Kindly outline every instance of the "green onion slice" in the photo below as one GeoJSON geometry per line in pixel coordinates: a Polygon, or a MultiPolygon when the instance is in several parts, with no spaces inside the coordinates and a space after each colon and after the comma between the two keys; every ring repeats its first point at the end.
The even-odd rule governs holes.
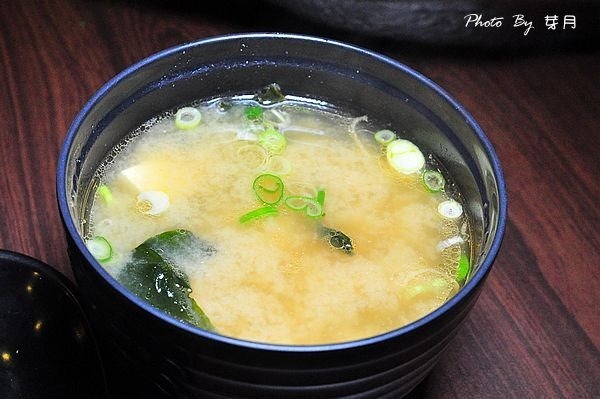
{"type": "Polygon", "coordinates": [[[323,208],[319,202],[314,198],[310,198],[307,202],[306,212],[307,216],[311,217],[312,218],[318,218],[322,216],[323,216],[323,208]]]}
{"type": "Polygon", "coordinates": [[[253,121],[257,120],[261,120],[263,116],[263,112],[264,112],[263,108],[259,106],[249,106],[244,109],[244,113],[247,119],[253,121]]]}
{"type": "Polygon", "coordinates": [[[283,197],[284,187],[283,181],[278,176],[271,174],[261,174],[254,180],[252,188],[260,201],[267,205],[275,205],[279,203],[283,197]]]}
{"type": "Polygon", "coordinates": [[[318,190],[316,198],[317,202],[321,205],[322,208],[324,208],[325,195],[325,191],[321,189],[322,190],[318,190]]]}
{"type": "Polygon", "coordinates": [[[312,198],[311,197],[301,196],[288,196],[285,200],[285,205],[290,209],[296,211],[301,211],[306,209],[307,205],[307,200],[311,200],[312,198]]]}
{"type": "Polygon", "coordinates": [[[323,216],[323,207],[316,198],[304,196],[288,196],[284,202],[287,207],[292,210],[297,211],[305,211],[306,215],[312,218],[317,218],[323,216]]]}
{"type": "Polygon", "coordinates": [[[421,295],[432,296],[438,296],[444,294],[448,286],[448,282],[442,277],[438,277],[433,280],[410,286],[406,289],[405,293],[409,298],[413,298],[421,295]]]}
{"type": "Polygon", "coordinates": [[[282,125],[280,124],[286,125],[290,123],[290,119],[289,115],[285,112],[280,110],[274,109],[269,109],[264,112],[263,117],[266,122],[269,122],[278,125],[282,125]]]}
{"type": "Polygon", "coordinates": [[[240,217],[239,222],[244,223],[264,217],[278,214],[278,210],[272,206],[268,205],[261,208],[256,209],[245,214],[240,217]]]}
{"type": "Polygon", "coordinates": [[[416,145],[410,141],[403,139],[397,139],[389,144],[386,149],[386,153],[389,164],[397,171],[404,174],[411,174],[420,170],[425,165],[425,159],[422,153],[416,145]]]}
{"type": "Polygon", "coordinates": [[[318,194],[317,190],[314,185],[303,181],[290,180],[286,186],[286,190],[291,193],[302,196],[309,197],[316,197],[318,194]]]}
{"type": "Polygon", "coordinates": [[[470,263],[468,258],[466,254],[462,253],[460,258],[456,274],[456,279],[459,284],[462,285],[464,284],[469,276],[470,272],[470,263]]]}
{"type": "Polygon", "coordinates": [[[265,169],[271,172],[276,173],[280,175],[284,175],[288,174],[291,170],[291,165],[289,160],[280,155],[273,155],[268,158],[267,163],[265,169]]]}
{"type": "Polygon", "coordinates": [[[104,202],[108,204],[112,202],[113,196],[112,198],[112,193],[110,189],[107,185],[103,184],[97,188],[96,194],[103,199],[104,202]]]}
{"type": "Polygon", "coordinates": [[[237,149],[237,155],[238,159],[244,164],[244,166],[251,170],[257,170],[262,168],[267,160],[268,155],[265,149],[261,146],[257,144],[246,144],[237,149]]]}
{"type": "Polygon", "coordinates": [[[113,251],[111,246],[107,239],[101,236],[96,236],[86,241],[86,245],[91,254],[100,262],[104,262],[110,260],[112,256],[113,251]]]}
{"type": "Polygon", "coordinates": [[[444,201],[439,204],[437,209],[439,214],[443,217],[449,219],[457,219],[463,214],[463,209],[461,205],[456,201],[452,199],[444,201]]]}
{"type": "Polygon", "coordinates": [[[287,139],[278,131],[272,127],[267,127],[263,132],[259,133],[258,137],[258,141],[261,146],[271,154],[281,154],[285,149],[287,145],[287,139]]]}
{"type": "Polygon", "coordinates": [[[187,130],[192,129],[199,125],[201,120],[202,115],[199,110],[193,107],[183,107],[177,111],[175,117],[175,121],[176,127],[182,130],[187,130]]]}
{"type": "Polygon", "coordinates": [[[387,145],[396,139],[396,135],[393,131],[385,129],[384,130],[380,130],[378,131],[374,134],[374,138],[379,144],[383,145],[387,145]]]}
{"type": "Polygon", "coordinates": [[[423,174],[422,179],[425,186],[428,191],[433,192],[438,192],[443,190],[446,182],[444,177],[439,171],[435,170],[426,170],[423,174]]]}

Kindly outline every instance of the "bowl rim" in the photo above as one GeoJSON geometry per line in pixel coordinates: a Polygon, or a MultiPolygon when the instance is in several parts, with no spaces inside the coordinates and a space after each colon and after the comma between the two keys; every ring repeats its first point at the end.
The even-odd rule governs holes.
{"type": "Polygon", "coordinates": [[[507,215],[507,194],[505,181],[500,162],[491,143],[478,124],[466,109],[437,84],[422,74],[392,58],[362,47],[332,39],[309,35],[274,32],[255,32],[218,35],[185,43],[164,49],[137,62],[120,72],[98,89],[78,113],[69,128],[59,156],[57,170],[57,195],[60,213],[68,233],[79,251],[91,267],[116,291],[149,314],[179,329],[203,338],[244,348],[280,352],[317,352],[336,351],[373,345],[415,332],[442,316],[474,291],[483,281],[489,272],[500,249],[505,230],[507,215]],[[498,191],[498,220],[494,236],[487,255],[476,271],[459,292],[439,307],[421,318],[406,325],[381,334],[355,340],[323,344],[296,345],[267,343],[236,338],[201,329],[171,317],[131,293],[109,274],[89,252],[75,225],[68,202],[66,172],[70,153],[78,130],[95,105],[105,97],[119,83],[140,69],[171,55],[197,47],[224,42],[258,39],[293,40],[327,45],[358,53],[393,67],[410,76],[440,96],[454,108],[475,133],[493,169],[498,191]]]}
{"type": "Polygon", "coordinates": [[[37,276],[50,280],[51,284],[57,285],[65,294],[70,299],[74,302],[76,306],[81,310],[81,304],[75,284],[63,274],[56,269],[44,262],[27,254],[8,249],[0,249],[0,267],[18,267],[23,271],[29,271],[37,276]],[[12,263],[13,266],[4,266],[12,263]]]}

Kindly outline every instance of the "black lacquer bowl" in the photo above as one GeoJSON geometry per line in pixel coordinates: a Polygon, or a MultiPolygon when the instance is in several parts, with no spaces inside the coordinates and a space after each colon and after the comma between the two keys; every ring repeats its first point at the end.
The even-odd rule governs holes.
{"type": "Polygon", "coordinates": [[[22,254],[0,249],[0,399],[66,399],[75,398],[106,399],[107,395],[104,374],[97,345],[83,309],[79,302],[75,288],[67,278],[46,264],[22,254]]]}
{"type": "Polygon", "coordinates": [[[246,34],[211,38],[169,49],[152,56],[125,70],[101,88],[76,117],[70,129],[59,161],[58,174],[58,199],[69,242],[74,272],[93,325],[101,341],[107,368],[113,375],[109,382],[116,392],[126,386],[137,396],[144,392],[151,397],[213,398],[222,397],[249,398],[323,398],[346,397],[360,398],[401,397],[415,387],[433,367],[474,304],[500,247],[506,219],[506,193],[500,165],[488,140],[471,116],[454,100],[434,83],[398,62],[367,50],[320,38],[282,34],[246,34]],[[390,125],[413,126],[407,137],[425,150],[435,152],[454,178],[464,196],[473,231],[475,272],[461,291],[436,311],[411,324],[385,334],[356,341],[327,345],[291,346],[243,341],[201,330],[168,317],[134,296],[109,275],[87,250],[81,236],[81,222],[87,208],[88,187],[95,169],[108,152],[128,132],[152,116],[195,99],[242,93],[251,93],[272,82],[278,82],[287,94],[315,98],[390,125]]]}

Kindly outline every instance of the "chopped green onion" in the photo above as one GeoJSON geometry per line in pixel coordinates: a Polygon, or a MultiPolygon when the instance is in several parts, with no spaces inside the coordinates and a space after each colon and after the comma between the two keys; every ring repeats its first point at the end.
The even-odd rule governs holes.
{"type": "Polygon", "coordinates": [[[466,254],[462,253],[460,258],[456,274],[456,279],[459,284],[462,285],[464,284],[469,276],[470,272],[470,263],[468,258],[466,254]]]}
{"type": "Polygon", "coordinates": [[[271,83],[265,87],[255,94],[254,99],[258,102],[263,105],[268,105],[283,101],[285,97],[281,90],[280,86],[276,83],[271,83]]]}
{"type": "Polygon", "coordinates": [[[317,197],[318,193],[314,185],[303,181],[297,181],[291,180],[286,186],[287,191],[296,195],[304,196],[309,197],[317,197]]]}
{"type": "Polygon", "coordinates": [[[409,286],[404,293],[410,298],[414,298],[420,295],[434,296],[438,296],[444,293],[448,286],[448,282],[443,277],[438,277],[431,281],[421,283],[413,286],[409,286]]]}
{"type": "Polygon", "coordinates": [[[407,287],[405,290],[405,295],[409,298],[413,298],[427,291],[428,287],[426,285],[422,284],[418,284],[418,285],[407,287]]]}
{"type": "Polygon", "coordinates": [[[393,131],[385,129],[384,130],[380,130],[378,131],[374,134],[374,138],[379,144],[383,145],[387,145],[396,139],[396,135],[393,131]]]}
{"type": "Polygon", "coordinates": [[[268,205],[261,208],[256,209],[247,213],[243,215],[239,219],[241,223],[246,223],[253,220],[264,217],[278,214],[278,210],[272,206],[268,205]]]}
{"type": "Polygon", "coordinates": [[[311,200],[311,197],[301,196],[288,196],[285,200],[285,205],[290,209],[296,211],[301,211],[307,208],[307,200],[311,200]]]}
{"type": "Polygon", "coordinates": [[[274,109],[269,109],[265,111],[263,116],[265,121],[273,123],[279,125],[286,125],[290,123],[290,118],[287,113],[280,110],[274,109]]]}
{"type": "Polygon", "coordinates": [[[253,189],[259,200],[268,205],[275,205],[279,203],[283,197],[284,187],[283,181],[278,176],[270,174],[261,174],[253,181],[253,189]]]}
{"type": "Polygon", "coordinates": [[[192,129],[199,125],[201,120],[202,115],[199,110],[193,107],[183,107],[177,111],[175,117],[175,121],[176,127],[182,130],[187,130],[192,129]]]}
{"type": "Polygon", "coordinates": [[[461,205],[456,201],[452,199],[444,201],[439,204],[437,209],[439,214],[443,217],[449,219],[456,219],[460,217],[463,213],[463,209],[461,205]]]}
{"type": "Polygon", "coordinates": [[[433,192],[438,192],[443,190],[445,186],[445,179],[442,174],[438,171],[434,170],[426,170],[423,174],[422,179],[425,186],[428,191],[433,192]]]}
{"type": "Polygon", "coordinates": [[[325,191],[321,189],[322,190],[318,190],[316,198],[317,202],[321,205],[322,208],[324,208],[325,195],[325,191]]]}
{"type": "Polygon", "coordinates": [[[251,170],[257,170],[262,168],[266,161],[268,156],[265,149],[261,146],[257,144],[247,144],[237,149],[238,160],[246,167],[251,170]]]}
{"type": "Polygon", "coordinates": [[[111,203],[113,199],[111,190],[110,189],[107,185],[103,184],[97,188],[96,193],[98,196],[102,198],[105,203],[111,203]]]}
{"type": "Polygon", "coordinates": [[[110,244],[107,239],[101,236],[96,236],[86,241],[86,245],[91,254],[100,262],[104,262],[109,260],[112,256],[112,248],[110,244]]]}
{"type": "Polygon", "coordinates": [[[141,193],[137,197],[137,206],[140,211],[144,214],[148,215],[155,216],[159,215],[166,211],[170,206],[169,197],[164,192],[158,191],[146,191],[141,193]]]}
{"type": "Polygon", "coordinates": [[[317,218],[323,216],[323,208],[319,202],[314,198],[310,198],[307,200],[306,215],[312,218],[317,218]]]}
{"type": "Polygon", "coordinates": [[[323,216],[323,207],[316,198],[304,196],[288,196],[284,202],[287,207],[292,210],[297,211],[305,211],[306,215],[312,218],[317,218],[323,216]]]}
{"type": "Polygon", "coordinates": [[[244,113],[247,119],[250,120],[258,120],[262,119],[263,113],[263,108],[259,106],[250,106],[245,108],[244,113]]]}
{"type": "Polygon", "coordinates": [[[245,129],[237,131],[236,136],[237,140],[242,141],[254,142],[258,140],[256,133],[254,132],[250,129],[245,129]]]}
{"type": "Polygon", "coordinates": [[[280,175],[284,175],[288,174],[291,170],[291,165],[288,159],[287,159],[282,156],[278,155],[274,155],[269,157],[267,161],[266,170],[280,175]]]}
{"type": "Polygon", "coordinates": [[[389,164],[397,171],[404,174],[411,174],[420,170],[425,163],[425,159],[422,153],[416,145],[410,141],[402,139],[398,139],[393,141],[387,146],[386,153],[389,164]]]}
{"type": "Polygon", "coordinates": [[[278,131],[274,127],[269,127],[258,135],[258,141],[261,146],[271,154],[281,154],[285,150],[287,143],[287,139],[278,131]]]}
{"type": "Polygon", "coordinates": [[[458,236],[453,236],[444,240],[440,241],[436,247],[438,251],[442,252],[444,250],[450,247],[459,244],[461,244],[465,241],[462,237],[457,235],[458,236]]]}

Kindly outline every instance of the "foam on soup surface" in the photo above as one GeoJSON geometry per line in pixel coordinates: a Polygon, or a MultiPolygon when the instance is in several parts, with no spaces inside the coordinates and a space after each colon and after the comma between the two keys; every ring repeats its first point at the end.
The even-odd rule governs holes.
{"type": "MultiPolygon", "coordinates": [[[[424,184],[425,171],[435,171],[434,181],[442,176],[426,154],[427,163],[414,172],[404,174],[395,168],[388,148],[396,138],[377,134],[363,121],[288,99],[266,107],[246,98],[192,104],[202,117],[196,126],[198,115],[187,107],[188,115],[167,114],[152,120],[137,130],[98,172],[100,184],[90,215],[88,243],[101,238],[111,248],[101,260],[106,269],[120,280],[125,272],[140,270],[136,262],[143,258],[144,267],[153,267],[145,257],[150,251],[158,260],[165,252],[155,244],[141,248],[142,243],[165,232],[184,231],[197,238],[196,251],[185,250],[179,256],[169,253],[163,265],[175,268],[172,277],[194,301],[188,310],[192,313],[198,304],[211,324],[197,324],[227,336],[277,344],[318,344],[354,340],[383,333],[410,323],[431,312],[456,292],[466,277],[463,269],[467,251],[466,218],[459,214],[444,214],[439,205],[445,202],[460,206],[446,189],[424,184]]],[[[153,296],[165,294],[157,283],[166,273],[154,271],[156,281],[148,281],[153,296]]]]}

